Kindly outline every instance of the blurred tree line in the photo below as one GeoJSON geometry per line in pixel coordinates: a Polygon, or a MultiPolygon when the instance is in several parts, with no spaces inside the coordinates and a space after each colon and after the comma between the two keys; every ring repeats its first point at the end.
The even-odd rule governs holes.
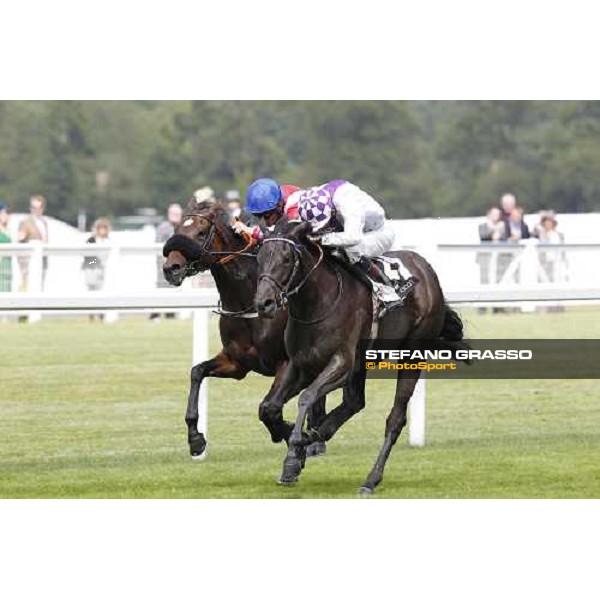
{"type": "Polygon", "coordinates": [[[196,187],[208,184],[221,193],[230,188],[244,189],[255,177],[268,176],[299,185],[314,185],[337,177],[351,180],[382,201],[391,217],[480,215],[506,191],[514,192],[527,211],[550,207],[563,212],[600,211],[600,102],[482,101],[447,102],[433,101],[324,101],[302,102],[278,101],[113,101],[9,102],[0,102],[0,198],[8,201],[13,210],[26,210],[29,195],[40,192],[49,199],[49,214],[74,223],[81,208],[91,217],[130,214],[138,207],[156,207],[162,211],[169,200],[185,201],[196,187]]]}

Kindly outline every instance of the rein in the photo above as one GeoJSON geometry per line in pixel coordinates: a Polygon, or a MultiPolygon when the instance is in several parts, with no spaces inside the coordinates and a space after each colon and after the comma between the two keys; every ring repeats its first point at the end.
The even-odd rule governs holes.
{"type": "MultiPolygon", "coordinates": [[[[208,233],[201,248],[202,252],[211,256],[222,256],[218,259],[214,263],[224,265],[240,257],[250,257],[256,259],[256,254],[248,252],[258,242],[250,235],[245,233],[239,234],[244,238],[247,243],[245,247],[238,251],[215,251],[207,249],[212,243],[218,230],[215,221],[205,215],[197,213],[191,213],[183,216],[182,220],[188,218],[198,218],[210,223],[210,228],[208,233]]],[[[193,262],[195,266],[201,260],[199,259],[193,262]]]]}
{"type": "Polygon", "coordinates": [[[229,311],[222,308],[221,302],[219,299],[217,309],[212,311],[214,313],[221,316],[243,318],[249,319],[258,317],[258,314],[253,304],[246,308],[239,311],[229,311]]]}
{"type": "MultiPolygon", "coordinates": [[[[294,265],[289,280],[284,286],[268,273],[264,273],[259,276],[259,284],[261,279],[265,279],[271,282],[279,291],[277,298],[278,306],[286,306],[290,297],[298,293],[304,286],[312,274],[322,264],[324,257],[324,252],[322,248],[319,244],[314,244],[319,251],[319,257],[315,262],[307,274],[300,283],[290,290],[297,272],[301,263],[302,252],[305,248],[288,238],[282,237],[270,237],[263,240],[263,244],[276,242],[285,243],[292,246],[294,253],[294,265]]],[[[303,324],[314,324],[322,321],[331,315],[336,309],[343,292],[343,280],[338,270],[335,269],[338,287],[338,292],[335,300],[331,308],[326,314],[311,320],[303,320],[293,316],[289,309],[289,317],[293,320],[303,324]]]]}

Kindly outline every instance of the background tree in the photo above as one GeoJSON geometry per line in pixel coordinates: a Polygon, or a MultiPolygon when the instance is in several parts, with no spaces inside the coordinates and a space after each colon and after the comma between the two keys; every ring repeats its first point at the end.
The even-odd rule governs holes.
{"type": "Polygon", "coordinates": [[[333,101],[303,102],[277,101],[189,101],[37,102],[0,102],[0,196],[16,210],[26,210],[29,196],[37,192],[49,197],[49,213],[74,223],[79,209],[85,209],[90,217],[130,214],[138,207],[154,207],[162,211],[170,200],[185,201],[196,187],[209,184],[220,194],[233,187],[243,190],[254,177],[268,176],[299,185],[312,185],[336,178],[350,179],[382,201],[390,217],[480,215],[506,191],[514,192],[528,211],[549,207],[562,211],[600,211],[600,102],[554,102],[512,101],[426,102],[333,101]]]}

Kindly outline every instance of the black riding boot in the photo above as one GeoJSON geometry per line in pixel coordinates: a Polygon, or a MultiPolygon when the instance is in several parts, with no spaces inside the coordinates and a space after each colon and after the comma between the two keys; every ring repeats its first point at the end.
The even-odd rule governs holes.
{"type": "Polygon", "coordinates": [[[393,287],[394,285],[380,268],[375,261],[368,257],[363,256],[357,264],[358,267],[370,278],[376,282],[393,287]]]}

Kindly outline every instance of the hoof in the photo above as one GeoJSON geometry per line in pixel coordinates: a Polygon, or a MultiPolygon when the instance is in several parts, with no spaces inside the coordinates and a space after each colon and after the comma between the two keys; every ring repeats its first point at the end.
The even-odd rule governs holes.
{"type": "Polygon", "coordinates": [[[204,435],[201,433],[189,439],[189,443],[190,453],[193,459],[199,459],[204,456],[207,445],[204,435]]]}
{"type": "Polygon", "coordinates": [[[298,477],[285,477],[282,475],[277,481],[278,485],[287,486],[291,486],[295,485],[298,481],[298,477]]]}
{"type": "Polygon", "coordinates": [[[315,457],[324,455],[326,452],[326,446],[325,442],[315,442],[306,447],[306,457],[315,457]]]}
{"type": "Polygon", "coordinates": [[[284,461],[282,474],[278,482],[283,485],[292,484],[297,482],[303,467],[303,462],[295,456],[287,456],[284,461]]]}
{"type": "Polygon", "coordinates": [[[362,497],[368,497],[373,495],[374,493],[374,489],[368,486],[364,485],[365,486],[360,487],[358,491],[359,496],[362,497]]]}

